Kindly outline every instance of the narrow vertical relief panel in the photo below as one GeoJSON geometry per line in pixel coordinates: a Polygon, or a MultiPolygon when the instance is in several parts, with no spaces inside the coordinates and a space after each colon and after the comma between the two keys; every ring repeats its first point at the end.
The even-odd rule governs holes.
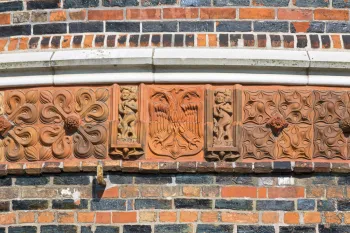
{"type": "Polygon", "coordinates": [[[4,92],[0,92],[0,162],[5,162],[4,147],[4,140],[3,142],[4,137],[11,126],[10,122],[5,118],[4,113],[4,92]]]}
{"type": "Polygon", "coordinates": [[[142,144],[144,139],[142,132],[142,116],[140,99],[143,85],[138,86],[134,85],[126,85],[124,86],[114,85],[113,90],[113,110],[114,108],[113,118],[110,124],[110,148],[109,153],[112,157],[116,156],[127,160],[136,159],[143,155],[144,153],[142,144]]]}
{"type": "Polygon", "coordinates": [[[207,133],[206,144],[207,142],[207,149],[205,157],[209,161],[232,161],[238,159],[239,155],[237,145],[237,123],[239,122],[237,110],[234,106],[236,102],[236,90],[231,87],[213,87],[207,91],[206,107],[207,133]]]}

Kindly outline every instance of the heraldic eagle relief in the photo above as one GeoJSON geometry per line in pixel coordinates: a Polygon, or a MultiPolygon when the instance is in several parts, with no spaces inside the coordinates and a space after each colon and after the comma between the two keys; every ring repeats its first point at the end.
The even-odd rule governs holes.
{"type": "Polygon", "coordinates": [[[149,112],[150,116],[149,131],[150,140],[148,142],[150,148],[153,153],[157,155],[170,157],[174,159],[184,156],[189,156],[199,153],[203,148],[203,102],[202,100],[204,91],[199,88],[183,88],[175,87],[167,88],[157,87],[150,90],[149,112]]]}

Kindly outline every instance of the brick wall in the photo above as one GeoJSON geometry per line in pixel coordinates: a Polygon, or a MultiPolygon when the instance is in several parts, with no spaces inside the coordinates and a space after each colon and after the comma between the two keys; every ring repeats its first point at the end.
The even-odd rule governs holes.
{"type": "Polygon", "coordinates": [[[106,175],[107,181],[107,188],[97,185],[94,174],[85,173],[35,176],[0,177],[0,232],[14,233],[55,232],[107,233],[111,232],[140,233],[156,232],[161,233],[197,232],[218,233],[234,232],[247,233],[257,232],[262,233],[343,233],[350,232],[350,176],[343,174],[316,174],[312,175],[272,174],[161,174],[148,174],[118,173],[114,172],[106,175]]]}
{"type": "Polygon", "coordinates": [[[195,46],[204,47],[248,47],[271,48],[350,49],[350,34],[349,11],[350,3],[346,0],[207,0],[60,0],[43,0],[11,1],[1,0],[0,5],[0,37],[5,38],[12,37],[12,40],[0,39],[0,51],[6,51],[41,48],[45,49],[107,47],[139,47],[158,46],[191,47],[195,46]],[[237,39],[243,42],[237,44],[237,39]]]}

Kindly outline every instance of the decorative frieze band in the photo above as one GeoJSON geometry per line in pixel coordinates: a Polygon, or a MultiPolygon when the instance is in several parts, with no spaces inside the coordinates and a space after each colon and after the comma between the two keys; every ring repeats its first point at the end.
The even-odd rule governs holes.
{"type": "Polygon", "coordinates": [[[9,163],[46,161],[53,162],[62,161],[133,160],[157,162],[169,162],[173,161],[188,162],[249,162],[257,160],[270,161],[288,161],[304,160],[317,162],[331,160],[348,161],[350,151],[349,128],[350,92],[343,88],[307,87],[221,85],[170,85],[133,84],[125,85],[114,84],[110,86],[78,86],[3,90],[0,94],[0,162],[4,164],[9,163]]]}

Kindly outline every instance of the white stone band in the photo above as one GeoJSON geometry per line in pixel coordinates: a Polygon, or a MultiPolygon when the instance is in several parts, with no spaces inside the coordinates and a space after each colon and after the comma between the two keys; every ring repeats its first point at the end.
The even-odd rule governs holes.
{"type": "Polygon", "coordinates": [[[139,49],[68,50],[40,52],[6,53],[0,54],[0,87],[87,84],[130,83],[221,83],[256,84],[300,85],[350,86],[350,52],[309,51],[271,50],[241,49],[203,49],[195,48],[183,49],[169,48],[139,49]]]}

